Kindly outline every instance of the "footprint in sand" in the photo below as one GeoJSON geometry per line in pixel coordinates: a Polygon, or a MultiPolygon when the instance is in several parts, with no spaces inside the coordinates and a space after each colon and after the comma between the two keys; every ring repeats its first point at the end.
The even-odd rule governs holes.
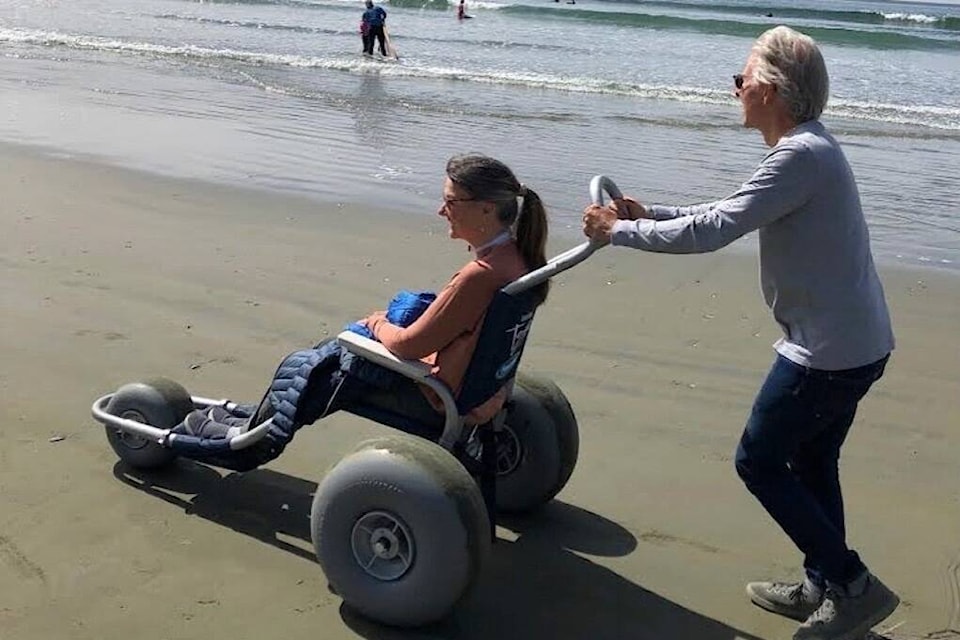
{"type": "Polygon", "coordinates": [[[45,584],[46,582],[46,577],[45,573],[41,567],[29,559],[17,546],[14,542],[5,536],[0,535],[0,561],[13,569],[17,574],[26,579],[36,579],[45,584]]]}

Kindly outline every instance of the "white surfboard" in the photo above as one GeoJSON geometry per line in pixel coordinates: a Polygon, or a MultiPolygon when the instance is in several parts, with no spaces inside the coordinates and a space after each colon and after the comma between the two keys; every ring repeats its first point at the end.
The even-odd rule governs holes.
{"type": "Polygon", "coordinates": [[[388,55],[386,60],[399,61],[400,58],[395,48],[392,43],[386,26],[384,26],[383,30],[385,38],[385,42],[388,55]]]}

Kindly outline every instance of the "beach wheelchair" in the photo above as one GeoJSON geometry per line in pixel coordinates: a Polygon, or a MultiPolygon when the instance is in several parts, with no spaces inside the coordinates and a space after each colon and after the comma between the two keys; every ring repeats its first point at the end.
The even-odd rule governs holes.
{"type": "MultiPolygon", "coordinates": [[[[417,626],[443,618],[469,590],[491,550],[496,513],[528,513],[552,499],[569,481],[578,457],[579,435],[575,414],[562,391],[548,378],[517,372],[534,316],[535,304],[530,289],[582,261],[601,246],[588,241],[551,259],[546,265],[499,290],[486,313],[476,349],[458,397],[421,362],[400,360],[378,342],[345,330],[336,337],[342,349],[363,360],[429,387],[442,399],[445,410],[444,427],[436,442],[426,439],[409,418],[378,407],[354,404],[343,409],[406,433],[367,440],[333,466],[319,484],[313,498],[309,527],[316,555],[332,590],[354,609],[377,622],[399,626],[417,626]],[[470,426],[465,418],[472,409],[492,397],[504,384],[511,385],[508,401],[489,424],[470,426]]],[[[229,468],[239,467],[217,463],[254,446],[266,435],[273,418],[216,442],[199,443],[171,430],[192,411],[218,406],[234,412],[241,406],[234,402],[193,396],[177,383],[163,378],[127,384],[93,402],[93,418],[104,424],[108,441],[121,460],[138,469],[156,469],[170,465],[179,456],[229,468]]],[[[589,187],[594,201],[601,204],[604,191],[619,198],[617,187],[604,176],[596,176],[589,187]]]]}

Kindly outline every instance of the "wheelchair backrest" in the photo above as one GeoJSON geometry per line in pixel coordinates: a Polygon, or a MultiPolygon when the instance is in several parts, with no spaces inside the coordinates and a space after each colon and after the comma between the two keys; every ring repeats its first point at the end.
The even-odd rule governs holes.
{"type": "Polygon", "coordinates": [[[509,294],[502,290],[497,292],[484,317],[475,351],[466,371],[463,384],[457,399],[459,414],[464,415],[490,398],[505,384],[515,376],[536,309],[536,297],[530,289],[522,292],[509,294]]]}

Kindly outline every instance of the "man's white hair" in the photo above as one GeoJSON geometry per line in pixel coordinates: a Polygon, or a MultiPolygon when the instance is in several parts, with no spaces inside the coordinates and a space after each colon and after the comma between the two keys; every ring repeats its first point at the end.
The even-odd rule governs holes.
{"type": "Polygon", "coordinates": [[[786,26],[778,26],[761,34],[750,51],[754,61],[754,78],[762,83],[774,85],[788,106],[791,115],[798,124],[819,118],[826,105],[829,94],[829,80],[825,62],[815,40],[786,26]]]}

